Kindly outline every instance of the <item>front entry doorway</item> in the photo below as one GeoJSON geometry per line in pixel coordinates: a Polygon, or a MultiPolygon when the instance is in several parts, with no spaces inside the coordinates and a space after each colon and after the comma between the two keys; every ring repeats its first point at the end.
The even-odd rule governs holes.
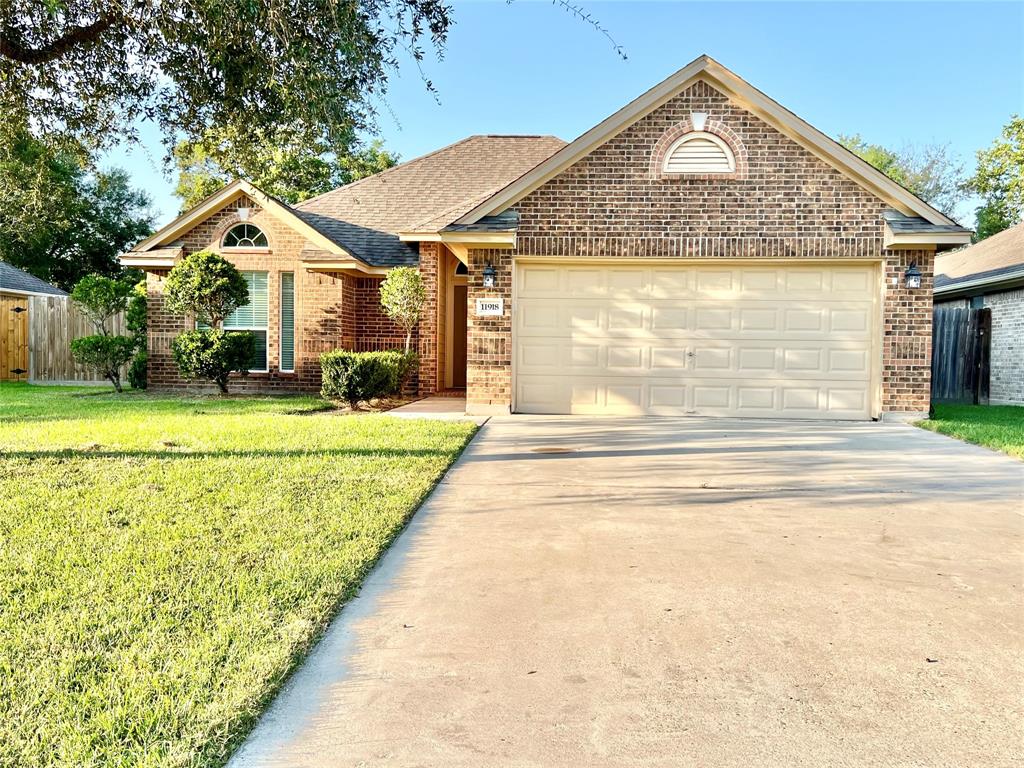
{"type": "Polygon", "coordinates": [[[453,285],[452,330],[453,351],[452,358],[452,388],[465,388],[467,379],[467,285],[453,285]]]}

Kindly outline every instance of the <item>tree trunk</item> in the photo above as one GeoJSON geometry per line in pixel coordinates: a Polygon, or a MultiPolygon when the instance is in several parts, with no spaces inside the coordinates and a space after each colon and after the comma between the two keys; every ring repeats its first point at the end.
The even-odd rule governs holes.
{"type": "Polygon", "coordinates": [[[405,346],[405,351],[407,355],[410,351],[411,343],[411,329],[407,329],[407,332],[405,346]]]}

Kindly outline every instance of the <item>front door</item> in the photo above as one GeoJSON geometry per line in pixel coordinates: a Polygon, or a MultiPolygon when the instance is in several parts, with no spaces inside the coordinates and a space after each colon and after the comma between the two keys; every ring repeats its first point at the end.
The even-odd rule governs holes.
{"type": "Polygon", "coordinates": [[[454,285],[453,290],[453,324],[452,329],[453,339],[452,384],[453,388],[465,388],[467,379],[467,285],[454,285]]]}

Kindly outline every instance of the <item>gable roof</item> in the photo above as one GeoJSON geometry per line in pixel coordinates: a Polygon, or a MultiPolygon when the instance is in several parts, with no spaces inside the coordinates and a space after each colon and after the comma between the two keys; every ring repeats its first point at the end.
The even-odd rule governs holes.
{"type": "Polygon", "coordinates": [[[474,135],[436,151],[298,204],[295,209],[305,216],[314,216],[325,222],[329,220],[385,233],[436,233],[540,163],[566,144],[555,136],[495,135],[474,135]]]}
{"type": "Polygon", "coordinates": [[[477,135],[292,206],[269,195],[243,179],[233,181],[143,241],[122,257],[123,263],[139,266],[171,266],[181,249],[167,248],[182,234],[244,193],[301,233],[330,256],[354,259],[376,268],[418,264],[418,251],[414,243],[402,241],[398,233],[435,233],[540,162],[566,143],[554,136],[477,135]]]}
{"type": "Polygon", "coordinates": [[[33,275],[0,260],[0,291],[22,294],[41,294],[63,296],[69,295],[65,291],[52,285],[33,275]]]}
{"type": "Polygon", "coordinates": [[[968,288],[979,288],[1018,279],[1024,279],[1024,223],[1020,223],[969,247],[938,255],[935,264],[935,293],[942,294],[968,288]]]}
{"type": "Polygon", "coordinates": [[[297,215],[291,206],[264,192],[246,180],[236,179],[205,199],[135,246],[125,257],[140,256],[162,246],[167,246],[198,223],[244,194],[260,204],[264,210],[287,223],[316,245],[336,255],[351,258],[352,254],[347,251],[342,244],[335,241],[297,215]]]}
{"type": "Polygon", "coordinates": [[[794,114],[706,55],[702,55],[594,127],[510,184],[482,201],[456,220],[456,224],[471,224],[486,216],[500,213],[648,114],[663,105],[697,80],[702,79],[842,173],[846,175],[903,214],[922,218],[928,223],[960,228],[957,223],[794,114]]]}

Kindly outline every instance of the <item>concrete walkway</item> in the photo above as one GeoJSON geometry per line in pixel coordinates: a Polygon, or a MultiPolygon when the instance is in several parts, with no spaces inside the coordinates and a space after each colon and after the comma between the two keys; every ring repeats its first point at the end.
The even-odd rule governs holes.
{"type": "Polygon", "coordinates": [[[479,425],[487,421],[487,417],[473,416],[466,415],[466,398],[443,396],[433,396],[414,401],[385,412],[388,416],[403,418],[441,420],[446,421],[473,421],[479,425]]]}
{"type": "Polygon", "coordinates": [[[904,425],[511,417],[490,420],[231,762],[231,766],[893,766],[1009,766],[1018,763],[1024,731],[1024,603],[1021,596],[1024,526],[1024,463],[904,425]]]}

